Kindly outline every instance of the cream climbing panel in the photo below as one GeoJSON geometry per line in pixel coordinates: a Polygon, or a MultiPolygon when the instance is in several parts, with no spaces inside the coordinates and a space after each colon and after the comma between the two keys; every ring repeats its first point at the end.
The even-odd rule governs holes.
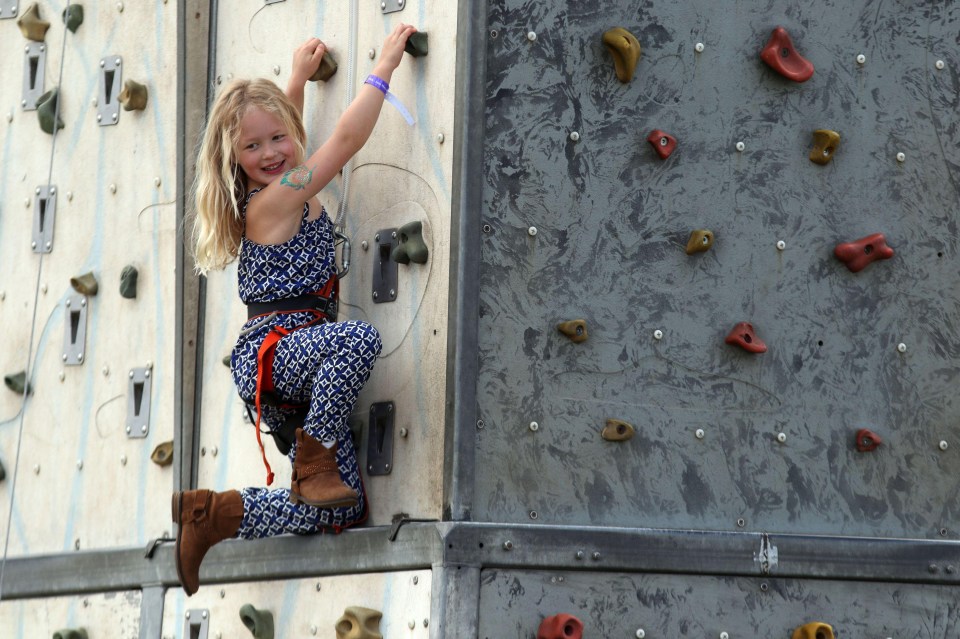
{"type": "Polygon", "coordinates": [[[0,603],[0,635],[6,639],[34,639],[42,637],[60,639],[79,639],[84,636],[91,638],[136,639],[140,637],[141,592],[137,591],[86,594],[73,596],[7,601],[0,603]]]}
{"type": "MultiPolygon", "coordinates": [[[[39,14],[51,24],[42,43],[45,74],[30,66],[23,53],[30,44],[13,19],[0,21],[0,37],[9,53],[1,61],[0,131],[0,317],[7,345],[0,352],[0,369],[5,377],[29,369],[31,392],[21,414],[23,396],[7,388],[0,390],[0,458],[8,474],[0,486],[0,511],[8,514],[16,471],[16,490],[12,512],[9,556],[137,545],[170,529],[167,497],[172,483],[171,469],[150,461],[154,448],[173,437],[176,220],[175,216],[176,180],[176,5],[172,3],[86,3],[82,22],[71,32],[63,25],[61,3],[39,2],[39,14]],[[41,130],[38,110],[25,110],[20,89],[25,72],[42,81],[44,92],[58,87],[59,118],[63,125],[55,137],[41,130]],[[124,110],[124,86],[131,80],[146,87],[143,109],[124,110]],[[47,234],[36,247],[32,231],[40,214],[47,234]],[[129,275],[133,268],[138,274],[134,296],[129,275]],[[91,273],[85,285],[70,280],[91,273]],[[14,468],[18,441],[20,445],[20,468],[14,468]]],[[[0,533],[6,534],[7,516],[0,518],[0,533]]]]}
{"type": "MultiPolygon", "coordinates": [[[[446,386],[447,305],[452,174],[454,88],[457,5],[428,5],[424,2],[408,2],[402,11],[384,14],[376,3],[358,3],[353,89],[355,93],[376,63],[384,38],[398,22],[412,23],[427,34],[429,54],[415,58],[407,54],[391,80],[391,90],[417,120],[410,127],[397,109],[385,103],[376,130],[351,165],[344,227],[352,247],[350,271],[343,282],[340,318],[370,321],[382,334],[383,352],[356,406],[353,423],[358,436],[358,455],[371,505],[370,523],[385,524],[398,512],[421,518],[441,517],[444,406],[446,386]],[[428,254],[425,263],[394,264],[398,276],[393,301],[373,297],[373,282],[386,232],[418,221],[428,254]],[[375,464],[378,473],[389,463],[389,474],[369,476],[370,405],[393,401],[395,409],[392,461],[375,464]]],[[[327,82],[307,83],[304,110],[309,153],[325,140],[345,106],[349,74],[351,27],[348,5],[323,2],[305,6],[287,1],[269,5],[219,8],[215,82],[220,85],[232,78],[266,76],[286,87],[293,49],[312,35],[321,37],[338,63],[338,72],[327,82]]],[[[237,298],[236,265],[209,276],[205,331],[199,486],[219,489],[264,484],[264,473],[249,420],[223,359],[229,356],[246,311],[237,298]]],[[[289,485],[289,464],[266,437],[266,445],[279,487],[289,485]]],[[[337,180],[320,193],[331,219],[336,219],[344,182],[337,180]]]]}
{"type": "MultiPolygon", "coordinates": [[[[270,637],[319,637],[353,639],[372,639],[377,636],[425,639],[430,636],[431,571],[417,571],[341,576],[294,580],[203,585],[195,595],[188,599],[180,589],[168,591],[164,605],[163,636],[224,638],[257,636],[263,639],[270,637]],[[364,608],[381,613],[379,624],[373,619],[366,625],[357,616],[345,615],[347,608],[364,608]],[[253,633],[253,622],[263,620],[272,616],[273,634],[253,633]],[[341,632],[351,627],[379,628],[379,635],[341,632]],[[241,620],[241,608],[248,622],[241,620]]],[[[268,622],[255,627],[262,629],[268,622]]]]}

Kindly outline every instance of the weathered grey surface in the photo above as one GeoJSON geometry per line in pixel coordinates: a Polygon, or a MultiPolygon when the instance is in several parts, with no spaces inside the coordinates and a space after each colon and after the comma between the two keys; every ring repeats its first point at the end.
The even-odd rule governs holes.
{"type": "Polygon", "coordinates": [[[831,624],[837,637],[891,637],[915,639],[944,639],[955,636],[960,618],[953,587],[834,581],[657,575],[619,575],[607,573],[487,570],[482,573],[480,603],[480,639],[533,638],[542,619],[560,613],[572,614],[584,623],[584,637],[633,638],[641,628],[648,639],[674,637],[720,637],[723,631],[731,638],[758,637],[787,639],[796,627],[815,621],[831,624]]]}
{"type": "Polygon", "coordinates": [[[481,250],[477,462],[474,520],[522,522],[586,524],[715,529],[742,529],[786,532],[956,538],[960,417],[957,320],[960,304],[956,181],[960,164],[956,46],[960,6],[954,3],[822,2],[787,9],[775,2],[698,3],[588,1],[560,3],[505,0],[489,3],[486,100],[484,232],[481,250]],[[759,60],[759,51],[775,26],[783,25],[817,72],[805,85],[783,80],[759,60]],[[632,84],[618,83],[600,35],[615,25],[636,33],[644,52],[632,84]],[[833,255],[834,245],[883,231],[897,255],[853,275],[833,255]],[[752,356],[724,343],[724,336],[739,321],[751,321],[770,351],[752,356]],[[808,161],[812,130],[836,129],[843,138],[832,163],[822,167],[808,161]],[[638,436],[625,444],[606,443],[598,434],[609,416],[634,423],[638,436]],[[710,252],[689,257],[682,250],[692,229],[711,228],[717,238],[710,252]],[[657,127],[679,139],[675,154],[661,162],[645,139],[657,127]],[[558,321],[586,318],[590,340],[575,345],[554,330],[558,321]],[[856,453],[853,433],[867,427],[885,439],[874,453],[856,453]]]}

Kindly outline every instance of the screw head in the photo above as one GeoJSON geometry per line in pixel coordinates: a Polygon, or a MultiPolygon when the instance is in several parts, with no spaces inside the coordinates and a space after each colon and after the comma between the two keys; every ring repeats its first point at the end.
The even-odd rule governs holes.
{"type": "Polygon", "coordinates": [[[635,633],[635,637],[638,639],[645,639],[645,630],[642,628],[638,628],[635,633]]]}
{"type": "Polygon", "coordinates": [[[538,422],[535,421],[531,421],[529,425],[529,429],[533,432],[537,432],[539,430],[539,426],[538,422]]]}
{"type": "Polygon", "coordinates": [[[594,561],[598,561],[601,559],[601,555],[599,551],[594,551],[591,556],[594,561]]]}
{"type": "Polygon", "coordinates": [[[941,70],[945,69],[945,62],[942,60],[937,60],[935,64],[936,69],[941,70]]]}
{"type": "Polygon", "coordinates": [[[745,149],[745,143],[739,140],[736,144],[736,150],[739,152],[743,152],[745,149]]]}
{"type": "Polygon", "coordinates": [[[576,142],[580,140],[580,136],[579,132],[575,131],[574,131],[569,134],[570,141],[576,142]]]}
{"type": "Polygon", "coordinates": [[[445,137],[443,133],[438,133],[436,137],[437,141],[439,144],[443,144],[445,140],[445,137]]]}
{"type": "Polygon", "coordinates": [[[529,236],[534,237],[538,234],[538,229],[534,226],[530,226],[527,231],[529,236]]]}
{"type": "Polygon", "coordinates": [[[856,58],[857,63],[861,65],[865,64],[866,60],[866,58],[864,54],[858,54],[856,58]]]}
{"type": "Polygon", "coordinates": [[[939,448],[941,451],[945,451],[948,449],[949,445],[947,441],[942,439],[939,443],[939,448]]]}
{"type": "Polygon", "coordinates": [[[700,42],[697,42],[694,47],[696,52],[701,53],[704,51],[705,47],[704,43],[700,42]]]}
{"type": "Polygon", "coordinates": [[[654,331],[653,335],[654,339],[659,340],[663,339],[663,334],[662,330],[658,329],[654,331]]]}
{"type": "Polygon", "coordinates": [[[531,42],[535,42],[537,39],[537,35],[534,31],[529,31],[527,34],[527,40],[531,42]]]}
{"type": "Polygon", "coordinates": [[[505,551],[509,551],[513,549],[513,545],[511,540],[507,540],[503,542],[503,546],[502,546],[505,551]]]}
{"type": "Polygon", "coordinates": [[[719,639],[729,639],[729,633],[725,632],[727,631],[722,631],[719,636],[719,639]]]}
{"type": "Polygon", "coordinates": [[[697,429],[695,432],[695,437],[698,439],[704,439],[705,435],[705,431],[702,429],[697,429]]]}
{"type": "Polygon", "coordinates": [[[273,70],[273,71],[275,75],[279,75],[280,73],[280,66],[278,65],[274,65],[273,70]]]}
{"type": "Polygon", "coordinates": [[[581,560],[583,559],[585,554],[582,550],[578,550],[575,555],[576,560],[581,560]]]}
{"type": "Polygon", "coordinates": [[[899,343],[897,347],[897,350],[901,353],[905,353],[907,349],[907,347],[905,343],[899,343]]]}
{"type": "Polygon", "coordinates": [[[785,250],[786,246],[786,242],[782,240],[778,240],[776,244],[777,249],[781,251],[785,250]]]}
{"type": "Polygon", "coordinates": [[[785,443],[787,439],[787,437],[785,433],[781,432],[777,434],[777,441],[781,443],[785,443]]]}
{"type": "Polygon", "coordinates": [[[898,152],[896,156],[897,161],[901,163],[905,162],[906,157],[904,153],[902,152],[898,152]]]}

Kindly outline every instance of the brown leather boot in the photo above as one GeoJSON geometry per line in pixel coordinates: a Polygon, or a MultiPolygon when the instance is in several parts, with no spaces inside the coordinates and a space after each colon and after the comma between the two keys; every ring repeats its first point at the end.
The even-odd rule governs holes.
{"type": "Polygon", "coordinates": [[[327,508],[338,507],[352,507],[358,504],[358,494],[342,482],[336,460],[337,445],[327,449],[323,444],[304,432],[302,428],[298,428],[295,433],[297,447],[292,476],[290,500],[295,503],[300,502],[311,506],[327,508]]]}
{"type": "Polygon", "coordinates": [[[173,521],[178,524],[176,544],[176,566],[179,579],[187,595],[191,596],[199,589],[199,568],[206,553],[215,544],[236,535],[243,517],[243,503],[239,492],[234,490],[221,493],[204,490],[176,492],[172,500],[172,511],[173,521]]]}

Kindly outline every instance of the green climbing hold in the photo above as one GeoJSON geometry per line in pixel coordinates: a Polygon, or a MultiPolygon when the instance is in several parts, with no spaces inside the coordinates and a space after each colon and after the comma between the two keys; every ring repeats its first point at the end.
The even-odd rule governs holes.
{"type": "Polygon", "coordinates": [[[135,299],[137,295],[138,270],[132,264],[124,267],[121,273],[120,293],[122,297],[129,299],[135,299]]]}
{"type": "Polygon", "coordinates": [[[336,61],[327,50],[322,57],[317,71],[310,77],[310,81],[321,81],[326,82],[338,71],[338,65],[336,61]]]}
{"type": "Polygon", "coordinates": [[[264,610],[259,610],[250,604],[246,604],[241,607],[239,613],[240,617],[245,626],[248,628],[256,639],[274,639],[274,620],[273,615],[270,611],[264,610]]]}
{"type": "Polygon", "coordinates": [[[77,629],[66,629],[53,632],[52,639],[89,639],[86,630],[82,628],[77,629]]]}
{"type": "Polygon", "coordinates": [[[83,295],[90,296],[95,296],[98,291],[98,283],[95,276],[92,272],[88,272],[88,273],[71,278],[70,283],[74,290],[83,295]]]}
{"type": "Polygon", "coordinates": [[[56,129],[64,129],[64,124],[57,111],[59,92],[58,88],[54,88],[49,90],[38,99],[36,104],[38,117],[41,129],[45,132],[52,135],[54,132],[54,123],[56,123],[56,129]]]}
{"type": "Polygon", "coordinates": [[[405,46],[405,51],[414,57],[425,57],[428,53],[428,32],[416,32],[409,36],[405,46]]]}
{"type": "Polygon", "coordinates": [[[422,237],[422,223],[418,220],[400,227],[397,231],[398,244],[391,253],[391,259],[400,264],[407,264],[411,262],[424,265],[428,259],[429,251],[422,237]]]}
{"type": "Polygon", "coordinates": [[[615,27],[605,32],[602,37],[602,41],[613,56],[616,74],[621,83],[629,83],[633,77],[636,66],[641,56],[642,51],[640,43],[630,31],[621,27],[615,27]]]}
{"type": "Polygon", "coordinates": [[[229,354],[222,358],[222,364],[228,368],[230,368],[231,364],[232,356],[229,354]]]}
{"type": "Polygon", "coordinates": [[[50,28],[50,23],[42,19],[40,13],[38,3],[33,3],[16,22],[24,37],[32,41],[43,42],[46,31],[50,28]]]}
{"type": "Polygon", "coordinates": [[[82,24],[84,16],[84,10],[82,5],[76,4],[69,4],[63,12],[63,19],[67,27],[72,33],[76,33],[77,28],[82,24]]]}
{"type": "Polygon", "coordinates": [[[2,463],[1,461],[0,463],[0,481],[1,481],[5,480],[6,476],[5,468],[2,463]]]}
{"type": "Polygon", "coordinates": [[[5,376],[4,381],[7,388],[18,394],[22,395],[31,393],[32,389],[27,382],[25,370],[17,373],[5,376]]]}

